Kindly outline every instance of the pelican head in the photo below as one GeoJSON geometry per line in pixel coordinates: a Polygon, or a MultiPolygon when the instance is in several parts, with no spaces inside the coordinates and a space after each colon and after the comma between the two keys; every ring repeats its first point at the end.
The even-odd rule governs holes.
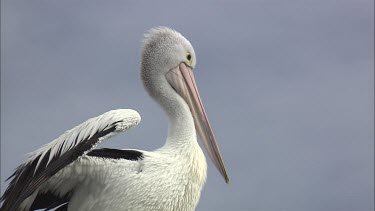
{"type": "MultiPolygon", "coordinates": [[[[178,122],[180,118],[185,118],[180,113],[188,113],[187,118],[193,119],[192,130],[196,130],[200,137],[211,159],[227,183],[230,182],[218,147],[202,103],[194,77],[193,71],[197,61],[194,49],[189,41],[178,32],[166,27],[158,27],[152,29],[145,35],[144,44],[142,52],[141,71],[141,78],[146,89],[151,96],[161,105],[168,115],[171,122],[178,122]]],[[[185,125],[180,130],[186,130],[189,125],[185,125]]]]}

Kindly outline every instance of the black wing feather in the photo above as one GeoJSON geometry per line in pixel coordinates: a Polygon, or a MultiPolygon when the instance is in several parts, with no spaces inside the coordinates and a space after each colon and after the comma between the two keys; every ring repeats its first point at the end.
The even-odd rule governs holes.
{"type": "Polygon", "coordinates": [[[122,150],[116,149],[103,148],[99,149],[95,149],[91,151],[87,154],[89,156],[105,158],[112,159],[125,159],[134,161],[139,160],[143,158],[143,153],[139,151],[133,150],[122,150]]]}
{"type": "Polygon", "coordinates": [[[46,192],[48,193],[44,193],[38,194],[30,208],[30,210],[34,210],[43,209],[50,210],[59,207],[60,205],[67,204],[69,201],[72,195],[72,192],[70,192],[65,195],[61,197],[57,196],[51,192],[46,192]]]}
{"type": "Polygon", "coordinates": [[[25,199],[31,195],[37,188],[60,170],[74,161],[86,151],[90,150],[95,144],[99,142],[99,138],[107,135],[112,132],[117,128],[113,124],[112,127],[97,133],[89,139],[80,143],[75,147],[69,150],[60,156],[61,157],[55,156],[47,167],[45,166],[47,162],[49,154],[43,157],[40,166],[34,174],[34,171],[38,161],[37,159],[30,163],[25,166],[21,165],[12,176],[13,178],[4,194],[1,198],[2,204],[1,210],[15,211],[25,199]]]}

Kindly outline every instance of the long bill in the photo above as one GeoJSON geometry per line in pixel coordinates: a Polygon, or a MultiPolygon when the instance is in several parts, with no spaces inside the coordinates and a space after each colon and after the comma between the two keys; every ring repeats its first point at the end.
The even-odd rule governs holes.
{"type": "Polygon", "coordinates": [[[180,63],[176,68],[170,70],[166,75],[166,79],[175,90],[187,103],[190,108],[195,124],[196,129],[211,159],[218,170],[224,178],[227,184],[229,182],[229,178],[226,171],[225,166],[218,147],[213,133],[205,111],[198,91],[192,69],[184,63],[180,63]]]}

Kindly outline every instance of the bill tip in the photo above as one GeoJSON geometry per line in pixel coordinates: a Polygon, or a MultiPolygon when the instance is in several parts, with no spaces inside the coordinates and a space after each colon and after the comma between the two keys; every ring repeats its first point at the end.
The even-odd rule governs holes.
{"type": "Polygon", "coordinates": [[[228,177],[226,178],[225,179],[226,184],[230,184],[230,180],[228,177]]]}

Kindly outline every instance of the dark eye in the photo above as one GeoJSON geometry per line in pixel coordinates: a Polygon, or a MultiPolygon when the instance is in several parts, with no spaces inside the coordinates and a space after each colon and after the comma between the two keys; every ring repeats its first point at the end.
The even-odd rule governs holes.
{"type": "Polygon", "coordinates": [[[189,53],[188,52],[186,57],[188,61],[191,61],[191,54],[189,53]]]}

